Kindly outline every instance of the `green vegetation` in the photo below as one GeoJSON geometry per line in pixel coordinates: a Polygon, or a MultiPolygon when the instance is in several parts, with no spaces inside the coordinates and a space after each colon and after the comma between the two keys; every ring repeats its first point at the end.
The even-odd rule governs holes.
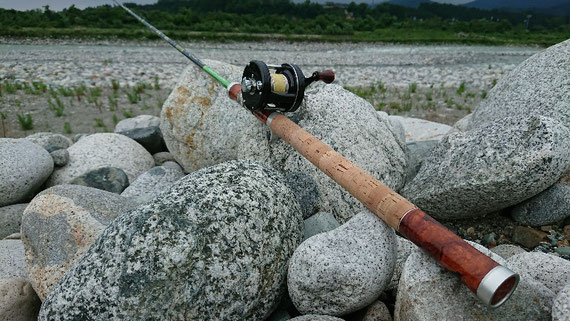
{"type": "Polygon", "coordinates": [[[4,122],[7,117],[8,116],[4,113],[0,111],[0,121],[2,125],[3,136],[1,137],[6,137],[6,127],[5,122],[4,122]]]}
{"type": "Polygon", "coordinates": [[[24,114],[26,115],[21,114],[17,114],[18,121],[22,130],[32,130],[34,126],[33,125],[33,121],[32,116],[28,113],[24,114]]]}
{"type": "Polygon", "coordinates": [[[409,93],[415,93],[417,88],[417,83],[413,82],[415,83],[412,83],[408,85],[408,89],[409,93]]]}
{"type": "MultiPolygon", "coordinates": [[[[531,23],[527,26],[526,21],[528,12],[488,11],[436,3],[423,3],[417,8],[409,8],[383,3],[373,7],[365,4],[333,5],[329,4],[325,6],[309,2],[294,3],[288,0],[254,0],[232,1],[182,0],[159,0],[156,5],[128,5],[173,38],[183,40],[199,39],[208,40],[257,41],[267,39],[278,39],[298,41],[376,41],[406,43],[453,43],[497,45],[506,44],[535,44],[547,46],[567,39],[570,31],[570,19],[566,16],[554,16],[533,12],[531,23]]],[[[68,37],[142,39],[157,39],[157,36],[120,8],[105,6],[80,10],[73,6],[60,12],[53,11],[46,5],[43,10],[18,11],[0,9],[0,36],[25,37],[68,37]]],[[[105,59],[104,64],[112,62],[105,59]]]]}
{"type": "Polygon", "coordinates": [[[65,107],[63,103],[59,97],[55,97],[55,99],[56,103],[54,104],[51,99],[50,97],[48,100],[48,105],[49,109],[53,111],[56,117],[60,117],[64,115],[64,111],[65,107]]]}
{"type": "Polygon", "coordinates": [[[68,134],[68,135],[73,133],[71,126],[69,122],[65,122],[64,125],[64,133],[68,134]]]}
{"type": "Polygon", "coordinates": [[[461,82],[460,86],[459,87],[456,92],[457,92],[457,94],[461,96],[465,91],[466,90],[465,86],[465,82],[461,82]]]}

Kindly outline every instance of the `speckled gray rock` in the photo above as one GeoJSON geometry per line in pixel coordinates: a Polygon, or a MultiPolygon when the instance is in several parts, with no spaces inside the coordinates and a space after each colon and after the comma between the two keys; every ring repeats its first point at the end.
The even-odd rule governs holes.
{"type": "Polygon", "coordinates": [[[154,154],[159,152],[166,151],[165,143],[163,139],[162,132],[158,126],[149,126],[151,127],[137,128],[133,129],[124,131],[116,132],[117,133],[129,137],[137,142],[146,149],[149,153],[154,154]]]}
{"type": "Polygon", "coordinates": [[[337,317],[324,315],[308,314],[309,315],[304,315],[293,318],[288,321],[345,321],[342,319],[337,317]]]}
{"type": "Polygon", "coordinates": [[[361,321],[392,321],[392,318],[390,312],[385,304],[381,301],[376,301],[368,307],[367,307],[364,315],[361,321]]]}
{"type": "Polygon", "coordinates": [[[90,187],[118,194],[124,191],[129,185],[129,180],[126,173],[122,169],[114,167],[103,167],[89,171],[71,180],[68,184],[90,187]]]}
{"type": "Polygon", "coordinates": [[[50,152],[50,154],[53,160],[55,166],[60,167],[62,167],[66,165],[69,161],[69,152],[65,149],[59,149],[54,151],[50,152]]]}
{"type": "MultiPolygon", "coordinates": [[[[184,168],[185,172],[191,172],[201,168],[237,158],[236,149],[240,138],[249,125],[258,121],[236,103],[228,98],[227,90],[211,77],[194,64],[190,64],[184,71],[174,89],[164,104],[161,113],[161,129],[168,149],[174,156],[177,162],[184,168]]],[[[237,81],[241,79],[243,68],[217,61],[205,60],[204,62],[223,77],[237,81]]]]}
{"type": "Polygon", "coordinates": [[[148,115],[140,115],[135,117],[122,120],[115,126],[114,132],[117,133],[134,129],[140,128],[144,128],[154,126],[160,126],[160,118],[156,116],[148,115]]]}
{"type": "Polygon", "coordinates": [[[30,283],[23,279],[0,279],[0,320],[13,321],[36,321],[40,308],[41,302],[40,300],[34,291],[30,283]]]}
{"type": "MultiPolygon", "coordinates": [[[[406,164],[405,147],[394,132],[388,117],[376,111],[369,103],[339,86],[316,83],[307,90],[305,99],[298,111],[292,115],[294,121],[313,135],[327,144],[357,165],[396,191],[402,187],[405,179],[406,164]]],[[[319,211],[331,212],[341,224],[366,208],[345,190],[298,153],[281,139],[272,139],[268,127],[258,122],[250,127],[240,143],[238,154],[240,158],[253,159],[269,164],[284,174],[289,184],[300,202],[305,218],[319,211]]]]}
{"type": "Polygon", "coordinates": [[[324,212],[320,212],[304,220],[304,232],[303,241],[317,234],[330,231],[340,226],[338,222],[331,213],[324,212]]]}
{"type": "Polygon", "coordinates": [[[0,279],[9,278],[17,278],[28,279],[28,274],[26,268],[25,255],[25,251],[24,246],[21,240],[0,240],[0,279]]]}
{"type": "Polygon", "coordinates": [[[268,316],[279,302],[284,286],[288,260],[302,238],[302,220],[298,203],[275,170],[247,161],[232,161],[196,171],[182,179],[168,191],[162,194],[153,201],[118,217],[89,249],[80,262],[71,269],[43,303],[39,320],[64,320],[94,318],[105,320],[113,319],[154,320],[187,320],[197,317],[206,320],[262,320],[268,316]]]}
{"type": "Polygon", "coordinates": [[[490,249],[492,252],[497,254],[502,257],[502,258],[507,259],[515,255],[523,253],[526,253],[527,251],[520,247],[515,245],[507,244],[502,244],[497,246],[490,249]]]}
{"type": "Polygon", "coordinates": [[[73,143],[71,139],[63,135],[54,133],[44,132],[39,132],[41,133],[36,133],[26,137],[26,139],[47,149],[52,149],[50,152],[54,150],[65,149],[69,148],[73,143]]]}
{"type": "Polygon", "coordinates": [[[566,284],[562,290],[558,294],[555,299],[553,303],[552,312],[552,321],[570,321],[570,284],[566,284]]]}
{"type": "Polygon", "coordinates": [[[542,283],[556,295],[561,290],[564,285],[570,283],[570,261],[561,258],[556,256],[539,252],[528,252],[515,255],[507,259],[507,266],[517,273],[527,275],[542,283]]]}
{"type": "Polygon", "coordinates": [[[511,212],[512,218],[517,222],[525,225],[536,226],[542,226],[555,223],[561,221],[570,216],[570,186],[562,184],[555,184],[537,195],[516,205],[511,212]]]}
{"type": "Polygon", "coordinates": [[[296,308],[302,313],[313,313],[339,316],[358,310],[370,304],[379,296],[389,283],[393,271],[396,258],[396,243],[394,231],[368,210],[358,214],[340,227],[329,232],[318,234],[304,241],[296,250],[290,261],[287,279],[289,294],[296,308]]]}
{"type": "Polygon", "coordinates": [[[3,239],[12,234],[20,232],[20,228],[22,215],[28,203],[24,203],[22,204],[17,204],[1,207],[0,208],[0,239],[3,239]]]}
{"type": "Polygon", "coordinates": [[[121,193],[121,196],[132,198],[139,203],[143,203],[152,199],[162,192],[167,190],[177,181],[184,176],[184,173],[178,170],[161,166],[157,166],[142,174],[128,187],[121,193]]]}
{"type": "MultiPolygon", "coordinates": [[[[555,294],[541,283],[527,276],[523,276],[516,290],[511,296],[500,308],[492,309],[485,306],[461,281],[457,274],[447,271],[425,253],[418,249],[411,254],[406,261],[399,285],[394,314],[394,319],[400,321],[423,321],[427,320],[450,321],[485,320],[496,320],[507,321],[550,320],[551,304],[555,294]]],[[[505,260],[480,245],[470,242],[474,246],[500,264],[506,264],[505,260]]]]}
{"type": "Polygon", "coordinates": [[[526,117],[512,117],[498,120],[485,126],[462,133],[458,132],[447,136],[436,146],[424,161],[416,177],[406,185],[402,192],[405,197],[432,216],[441,219],[456,219],[480,216],[511,206],[537,194],[555,183],[570,163],[570,130],[558,121],[547,117],[534,115],[526,117]]]}
{"type": "Polygon", "coordinates": [[[54,165],[53,160],[48,152],[41,146],[24,139],[10,139],[2,138],[0,141],[0,206],[11,205],[25,200],[36,192],[46,180],[52,172],[54,165]]]}
{"type": "Polygon", "coordinates": [[[166,168],[169,168],[180,172],[184,172],[183,168],[177,163],[172,161],[167,161],[160,165],[166,168]]]}
{"type": "Polygon", "coordinates": [[[382,118],[387,117],[389,121],[392,126],[392,130],[403,144],[407,143],[406,142],[406,132],[404,127],[400,120],[396,118],[390,117],[389,116],[386,112],[382,111],[377,111],[377,113],[382,114],[382,118]]]}
{"type": "Polygon", "coordinates": [[[469,123],[473,114],[468,114],[456,122],[453,126],[453,131],[457,131],[462,132],[467,131],[469,127],[469,123]]]}
{"type": "Polygon", "coordinates": [[[47,294],[62,277],[78,260],[108,224],[119,215],[136,206],[136,204],[116,194],[87,187],[72,185],[59,185],[44,191],[36,196],[25,210],[22,220],[22,237],[26,250],[26,259],[30,280],[39,297],[43,300],[47,294]]]}
{"type": "Polygon", "coordinates": [[[152,155],[154,160],[155,160],[155,164],[156,166],[160,166],[164,163],[168,161],[175,161],[175,159],[173,155],[169,152],[160,152],[152,155]]]}
{"type": "Polygon", "coordinates": [[[412,180],[417,174],[421,167],[423,161],[435,147],[439,142],[439,140],[423,140],[421,141],[413,141],[406,144],[407,148],[406,153],[408,160],[407,162],[408,164],[406,181],[408,182],[412,180]]]}
{"type": "Polygon", "coordinates": [[[129,181],[133,181],[141,174],[154,166],[154,160],[151,154],[146,151],[142,146],[124,135],[105,133],[99,133],[85,137],[73,145],[68,149],[70,156],[69,162],[66,166],[56,169],[48,181],[48,186],[69,183],[72,179],[92,170],[104,167],[116,167],[121,169],[127,174],[129,181]]]}
{"type": "Polygon", "coordinates": [[[396,236],[397,242],[397,253],[394,271],[387,289],[394,291],[397,291],[398,286],[401,275],[404,268],[404,265],[409,255],[414,251],[418,249],[418,247],[410,241],[400,236],[396,236]]]}
{"type": "Polygon", "coordinates": [[[567,40],[534,55],[522,63],[502,78],[493,89],[489,91],[487,98],[480,102],[474,111],[469,126],[473,128],[483,126],[490,122],[517,114],[528,115],[546,115],[559,120],[570,128],[570,40],[567,40]]]}
{"type": "Polygon", "coordinates": [[[431,140],[440,140],[453,128],[444,124],[433,122],[427,120],[409,117],[399,116],[395,116],[393,115],[389,118],[399,121],[402,125],[404,129],[405,133],[405,142],[407,143],[416,141],[431,140]]]}

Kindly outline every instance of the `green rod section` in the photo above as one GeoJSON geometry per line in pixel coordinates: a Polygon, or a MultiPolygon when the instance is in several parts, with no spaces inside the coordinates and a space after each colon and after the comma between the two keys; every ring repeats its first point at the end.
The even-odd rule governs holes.
{"type": "Polygon", "coordinates": [[[230,84],[230,82],[218,74],[192,54],[182,47],[176,42],[167,36],[159,30],[146,21],[141,17],[132,11],[116,0],[113,0],[114,3],[121,7],[147,27],[154,32],[161,38],[167,41],[169,44],[180,52],[190,60],[201,68],[205,71],[216,80],[222,84],[226,89],[230,84]]]}

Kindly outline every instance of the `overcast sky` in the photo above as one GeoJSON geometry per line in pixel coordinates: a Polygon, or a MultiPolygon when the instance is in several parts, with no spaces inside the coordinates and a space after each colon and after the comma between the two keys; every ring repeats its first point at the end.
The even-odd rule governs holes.
{"type": "MultiPolygon", "coordinates": [[[[59,10],[67,8],[73,4],[79,8],[84,8],[90,6],[98,6],[104,4],[112,4],[112,0],[0,0],[0,8],[14,9],[21,10],[26,10],[40,8],[48,4],[53,10],[59,10]]],[[[473,0],[436,0],[434,1],[445,3],[453,3],[456,4],[469,2],[473,0]]],[[[141,4],[145,4],[156,3],[156,0],[122,0],[125,2],[133,2],[141,4]]],[[[361,3],[359,2],[371,3],[375,1],[375,3],[386,1],[385,0],[357,0],[354,2],[361,3]]],[[[337,2],[350,2],[345,0],[337,2]]]]}

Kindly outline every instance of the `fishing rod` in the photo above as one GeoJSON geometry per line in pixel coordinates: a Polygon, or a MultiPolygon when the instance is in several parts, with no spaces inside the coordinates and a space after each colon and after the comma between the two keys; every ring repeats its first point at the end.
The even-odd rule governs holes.
{"type": "Polygon", "coordinates": [[[439,223],[416,206],[363,170],[358,167],[285,116],[281,112],[293,112],[299,107],[304,97],[305,87],[316,81],[333,82],[335,77],[334,72],[330,70],[313,73],[311,77],[306,78],[299,67],[293,64],[268,65],[263,62],[254,60],[245,67],[240,84],[230,82],[219,75],[174,41],[116,0],[112,0],[128,12],[183,54],[228,89],[229,97],[250,111],[275,134],[281,138],[361,202],[371,211],[397,231],[431,255],[440,265],[453,272],[460,274],[462,282],[481,300],[490,307],[499,307],[511,296],[519,282],[519,275],[488,257],[439,223]]]}

